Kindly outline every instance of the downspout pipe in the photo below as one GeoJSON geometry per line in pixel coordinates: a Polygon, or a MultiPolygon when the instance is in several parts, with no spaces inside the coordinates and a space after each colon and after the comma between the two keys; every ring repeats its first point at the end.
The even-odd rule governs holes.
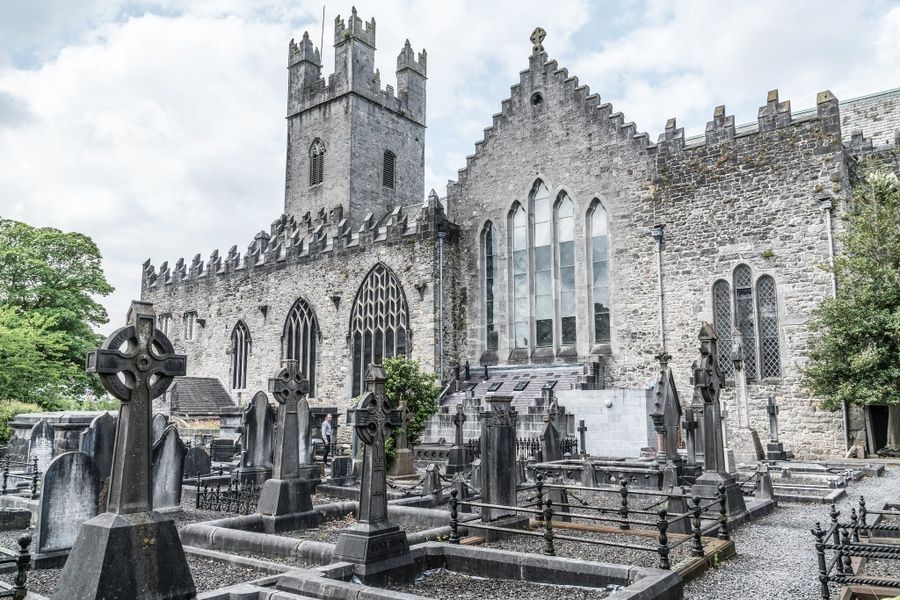
{"type": "Polygon", "coordinates": [[[650,232],[654,239],[656,244],[657,281],[658,287],[659,317],[659,336],[661,349],[666,350],[664,299],[662,272],[662,249],[665,224],[660,224],[650,228],[650,232]]]}
{"type": "MultiPolygon", "coordinates": [[[[831,288],[832,298],[836,298],[836,291],[837,285],[836,274],[834,270],[835,265],[835,261],[833,237],[832,214],[833,203],[831,197],[824,197],[819,199],[819,204],[824,214],[827,237],[828,258],[831,278],[831,288]]],[[[845,451],[849,451],[851,447],[850,436],[849,409],[848,403],[845,399],[842,403],[842,419],[845,447],[845,451]]]]}
{"type": "Polygon", "coordinates": [[[441,231],[438,234],[439,272],[439,314],[438,318],[439,332],[439,376],[442,383],[444,382],[444,363],[445,359],[444,348],[444,242],[448,233],[441,231]]]}

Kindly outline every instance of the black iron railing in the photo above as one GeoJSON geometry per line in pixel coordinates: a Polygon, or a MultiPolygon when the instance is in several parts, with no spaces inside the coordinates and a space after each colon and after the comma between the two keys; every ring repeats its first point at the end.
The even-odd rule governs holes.
{"type": "Polygon", "coordinates": [[[0,582],[0,598],[11,598],[15,600],[25,600],[27,593],[26,585],[27,581],[27,573],[29,569],[31,560],[29,549],[32,539],[31,534],[24,534],[18,538],[17,542],[19,546],[18,551],[14,551],[4,548],[0,548],[0,565],[14,563],[16,567],[16,573],[12,584],[8,584],[4,582],[0,582]]]}
{"type": "Polygon", "coordinates": [[[29,461],[13,461],[7,456],[3,461],[2,473],[0,473],[0,495],[6,495],[12,493],[16,493],[20,490],[17,485],[10,486],[11,481],[21,481],[30,482],[30,497],[35,500],[38,496],[38,491],[40,476],[38,469],[38,462],[36,457],[29,461]],[[22,469],[20,472],[12,471],[17,468],[22,469]]]}
{"type": "Polygon", "coordinates": [[[249,480],[230,480],[224,483],[218,477],[214,481],[206,480],[198,475],[196,479],[196,495],[195,508],[199,509],[247,515],[256,512],[260,494],[261,488],[257,482],[249,480]]]}

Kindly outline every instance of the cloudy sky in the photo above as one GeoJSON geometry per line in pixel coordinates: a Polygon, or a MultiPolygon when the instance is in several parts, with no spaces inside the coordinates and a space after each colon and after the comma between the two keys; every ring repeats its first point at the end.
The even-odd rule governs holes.
{"type": "MultiPolygon", "coordinates": [[[[0,215],[34,224],[84,232],[98,241],[115,294],[105,300],[112,322],[104,331],[122,322],[129,300],[139,295],[140,264],[149,257],[154,264],[237,245],[242,250],[281,213],[283,202],[287,49],[289,40],[309,30],[314,41],[322,35],[322,0],[0,0],[0,215]]],[[[842,0],[731,2],[722,1],[646,2],[511,0],[471,1],[381,0],[356,3],[361,17],[377,19],[377,63],[384,83],[392,83],[396,56],[407,37],[416,50],[428,50],[428,114],[426,186],[444,194],[446,182],[454,177],[527,63],[532,29],[545,27],[547,53],[655,140],[668,118],[675,116],[688,135],[702,132],[716,105],[723,104],[739,123],[753,120],[769,89],[778,88],[795,110],[813,106],[816,92],[829,88],[842,100],[900,86],[900,1],[847,2],[842,0]]],[[[350,14],[350,2],[326,2],[325,71],[331,72],[334,16],[350,14]]]]}

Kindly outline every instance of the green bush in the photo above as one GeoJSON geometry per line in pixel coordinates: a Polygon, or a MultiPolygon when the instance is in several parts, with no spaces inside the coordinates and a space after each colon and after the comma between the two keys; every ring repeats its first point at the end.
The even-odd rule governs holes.
{"type": "Polygon", "coordinates": [[[8,442],[12,434],[12,429],[9,424],[17,414],[36,412],[43,412],[43,410],[39,405],[12,400],[2,400],[0,403],[0,443],[5,444],[8,442]]]}

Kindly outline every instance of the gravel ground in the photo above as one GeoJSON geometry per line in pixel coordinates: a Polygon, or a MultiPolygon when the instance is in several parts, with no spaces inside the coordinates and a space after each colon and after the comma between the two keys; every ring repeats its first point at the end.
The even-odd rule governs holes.
{"type": "Polygon", "coordinates": [[[452,598],[456,600],[484,600],[490,598],[541,599],[553,598],[555,600],[594,600],[608,597],[608,592],[602,589],[565,586],[546,585],[517,581],[478,578],[440,569],[426,572],[413,584],[389,585],[387,589],[420,595],[429,598],[452,598]]]}
{"type": "MultiPolygon", "coordinates": [[[[351,514],[342,518],[327,521],[321,524],[317,528],[309,529],[288,530],[280,533],[278,535],[300,539],[331,543],[335,544],[342,530],[352,525],[356,522],[356,516],[351,514]]],[[[419,525],[410,520],[396,517],[390,517],[391,524],[399,526],[400,528],[409,533],[430,529],[436,526],[425,526],[419,525]]]]}
{"type": "MultiPolygon", "coordinates": [[[[685,586],[685,600],[743,600],[751,596],[755,600],[813,600],[819,597],[818,571],[813,537],[810,532],[816,521],[822,522],[823,526],[829,521],[827,505],[781,504],[774,513],[739,528],[732,536],[736,545],[737,556],[723,562],[718,569],[709,571],[685,586]]],[[[838,508],[845,516],[851,505],[855,506],[861,494],[865,496],[868,508],[876,509],[886,500],[900,496],[900,468],[889,467],[882,478],[868,478],[849,486],[847,498],[838,503],[838,508]]]]}

